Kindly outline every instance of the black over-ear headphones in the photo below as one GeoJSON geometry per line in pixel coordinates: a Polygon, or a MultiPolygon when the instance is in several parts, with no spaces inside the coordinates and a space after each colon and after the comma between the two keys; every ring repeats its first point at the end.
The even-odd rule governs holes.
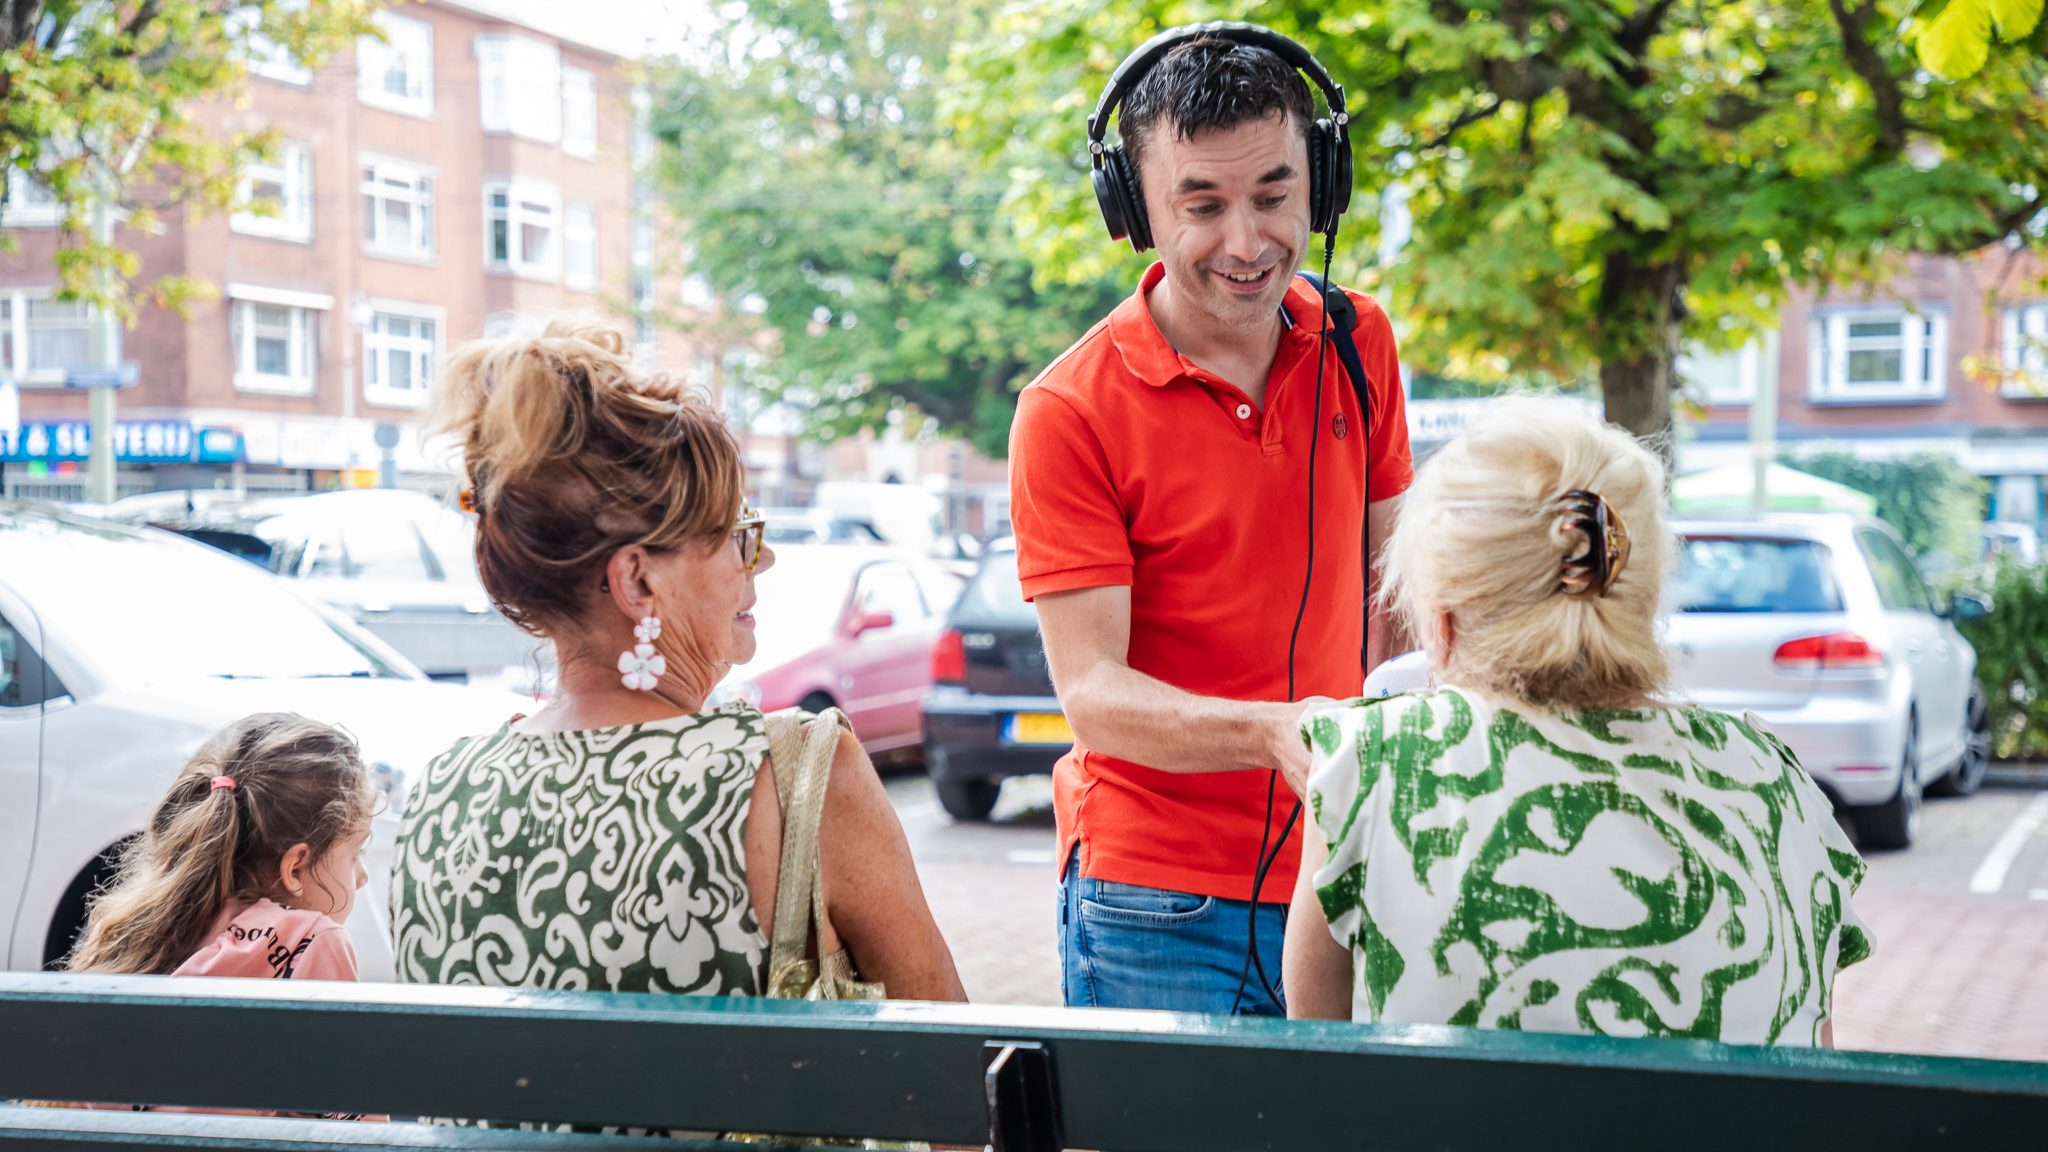
{"type": "Polygon", "coordinates": [[[1128,56],[1111,75],[1094,112],[1087,118],[1092,183],[1111,239],[1129,239],[1135,251],[1144,253],[1154,242],[1133,165],[1122,144],[1105,145],[1110,115],[1154,66],[1175,47],[1207,37],[1270,50],[1307,77],[1324,93],[1331,115],[1309,126],[1310,230],[1331,237],[1351,199],[1353,167],[1343,89],[1305,48],[1284,35],[1258,25],[1234,21],[1215,21],[1181,26],[1158,33],[1128,56]]]}

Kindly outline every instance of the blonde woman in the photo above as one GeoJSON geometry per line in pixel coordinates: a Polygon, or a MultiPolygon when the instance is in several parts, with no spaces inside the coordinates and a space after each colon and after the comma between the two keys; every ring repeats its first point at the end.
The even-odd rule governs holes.
{"type": "Polygon", "coordinates": [[[1666,702],[1670,669],[1654,625],[1674,544],[1664,524],[1662,464],[1621,430],[1593,425],[1561,401],[1503,401],[1420,471],[1388,546],[1383,594],[1425,646],[1437,689],[1306,712],[1302,728],[1314,756],[1307,794],[1312,814],[1286,940],[1285,982],[1291,1016],[1804,1046],[1831,1044],[1830,995],[1837,970],[1871,954],[1872,940],[1850,904],[1865,868],[1798,760],[1757,721],[1666,702]]]}

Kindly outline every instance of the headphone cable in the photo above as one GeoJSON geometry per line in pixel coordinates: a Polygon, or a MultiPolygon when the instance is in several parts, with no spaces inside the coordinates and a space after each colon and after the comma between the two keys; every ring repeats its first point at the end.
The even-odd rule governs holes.
{"type": "MultiPolygon", "coordinates": [[[[1304,586],[1290,638],[1287,667],[1287,701],[1292,702],[1296,696],[1296,648],[1312,585],[1315,546],[1315,477],[1320,428],[1320,408],[1325,366],[1329,353],[1329,292],[1333,290],[1329,277],[1337,227],[1334,221],[1325,236],[1323,275],[1319,293],[1321,301],[1309,472],[1308,514],[1309,522],[1307,557],[1304,586]]],[[[1285,1006],[1280,991],[1266,973],[1257,943],[1258,900],[1267,874],[1279,856],[1303,810],[1303,800],[1298,797],[1277,841],[1267,851],[1278,770],[1270,768],[1260,847],[1249,904],[1247,960],[1230,1013],[1234,1016],[1240,1006],[1250,971],[1255,967],[1268,1000],[1284,1011],[1285,1006]]]]}

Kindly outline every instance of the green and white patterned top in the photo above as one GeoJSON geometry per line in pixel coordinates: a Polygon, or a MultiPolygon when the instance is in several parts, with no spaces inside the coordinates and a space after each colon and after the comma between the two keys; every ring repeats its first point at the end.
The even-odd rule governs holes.
{"type": "Polygon", "coordinates": [[[1309,805],[1330,856],[1312,879],[1335,938],[1354,953],[1354,1020],[1802,1046],[1818,1045],[1836,971],[1871,955],[1871,937],[1849,902],[1866,870],[1822,795],[1788,749],[1760,726],[1699,707],[1557,714],[1448,688],[1312,711],[1301,724],[1314,756],[1309,805]]]}
{"type": "Polygon", "coordinates": [[[741,702],[714,710],[631,726],[527,736],[505,727],[458,742],[430,764],[404,815],[392,880],[393,938],[401,982],[717,995],[758,995],[766,949],[746,885],[744,833],[755,777],[768,748],[762,713],[741,702]]]}

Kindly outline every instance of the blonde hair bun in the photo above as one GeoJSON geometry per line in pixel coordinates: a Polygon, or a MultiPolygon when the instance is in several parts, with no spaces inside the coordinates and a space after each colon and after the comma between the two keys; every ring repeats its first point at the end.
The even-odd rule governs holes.
{"type": "Polygon", "coordinates": [[[1574,708],[1618,704],[1661,691],[1669,682],[1669,660],[1654,631],[1665,579],[1676,550],[1667,526],[1666,470],[1660,458],[1620,428],[1595,422],[1569,401],[1521,396],[1489,402],[1485,415],[1436,452],[1417,473],[1385,551],[1381,596],[1418,638],[1438,635],[1438,619],[1448,613],[1456,628],[1442,674],[1451,683],[1538,703],[1574,708]],[[1586,531],[1558,512],[1571,492],[1597,493],[1628,529],[1627,561],[1606,594],[1575,599],[1564,593],[1564,564],[1594,546],[1586,531]]]}

